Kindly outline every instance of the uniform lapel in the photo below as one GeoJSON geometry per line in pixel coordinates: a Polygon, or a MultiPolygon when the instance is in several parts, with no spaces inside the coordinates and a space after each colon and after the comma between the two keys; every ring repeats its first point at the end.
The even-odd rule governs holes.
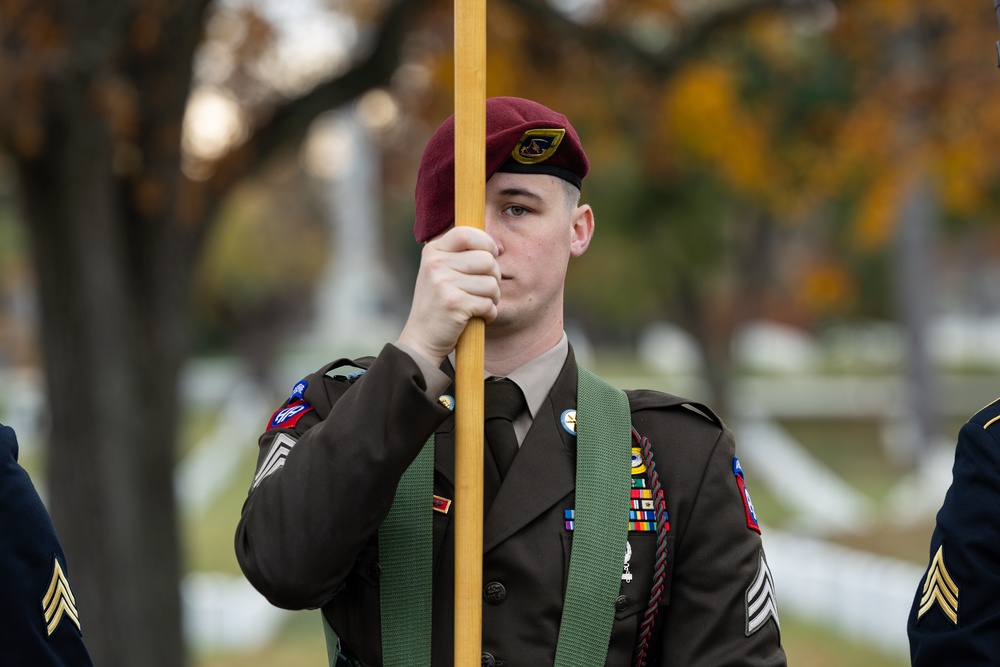
{"type": "Polygon", "coordinates": [[[484,551],[488,551],[548,510],[573,490],[575,483],[575,438],[562,429],[560,417],[565,409],[575,409],[577,373],[574,356],[571,349],[566,362],[549,395],[539,410],[486,517],[484,528],[484,551]]]}
{"type": "MultiPolygon", "coordinates": [[[[455,439],[453,429],[443,430],[443,425],[435,434],[435,439],[434,443],[435,451],[435,471],[448,481],[449,485],[453,490],[455,483],[455,439]]],[[[454,421],[449,417],[449,421],[454,421]]]]}
{"type": "MultiPolygon", "coordinates": [[[[454,431],[455,423],[454,406],[450,414],[438,427],[435,433],[435,472],[444,477],[453,489],[455,484],[455,442],[454,431]]],[[[454,368],[447,357],[441,365],[441,370],[450,376],[454,383],[454,368]]],[[[455,388],[452,383],[445,392],[454,398],[455,388]]]]}

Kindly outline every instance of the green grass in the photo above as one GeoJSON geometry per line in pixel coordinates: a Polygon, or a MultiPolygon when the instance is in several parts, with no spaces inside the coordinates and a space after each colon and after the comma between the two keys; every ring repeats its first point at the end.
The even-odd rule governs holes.
{"type": "Polygon", "coordinates": [[[192,667],[326,667],[327,659],[325,639],[318,610],[303,612],[287,612],[289,618],[271,643],[258,650],[250,651],[213,651],[194,654],[191,663],[192,667]]]}
{"type": "Polygon", "coordinates": [[[782,642],[785,649],[789,665],[796,667],[908,667],[910,661],[904,657],[888,655],[867,645],[851,640],[818,625],[787,616],[782,614],[782,642]]]}
{"type": "MultiPolygon", "coordinates": [[[[247,652],[236,651],[203,653],[194,656],[191,667],[321,667],[326,664],[325,642],[318,611],[289,613],[289,620],[271,643],[259,650],[247,652]]],[[[796,667],[906,667],[910,662],[904,657],[888,655],[864,644],[848,639],[821,626],[782,614],[782,639],[789,665],[796,667]]]]}

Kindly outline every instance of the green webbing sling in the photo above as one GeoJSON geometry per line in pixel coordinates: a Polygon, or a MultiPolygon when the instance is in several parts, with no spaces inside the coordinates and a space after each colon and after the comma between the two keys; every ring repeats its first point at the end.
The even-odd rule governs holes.
{"type": "Polygon", "coordinates": [[[575,521],[566,595],[554,665],[558,667],[599,667],[605,664],[615,611],[615,602],[620,589],[628,527],[631,465],[631,413],[626,395],[582,367],[578,367],[577,442],[575,521]]]}
{"type": "MultiPolygon", "coordinates": [[[[383,661],[385,667],[431,665],[432,567],[432,513],[430,502],[433,492],[434,439],[432,435],[399,482],[390,512],[379,528],[380,597],[383,661]]],[[[323,623],[330,667],[334,667],[340,650],[339,639],[323,615],[323,623]]]]}
{"type": "MultiPolygon", "coordinates": [[[[575,524],[566,595],[554,667],[600,667],[605,664],[623,567],[628,521],[631,460],[631,414],[626,394],[578,365],[577,444],[575,524]]],[[[390,512],[379,531],[381,573],[380,592],[383,663],[385,667],[431,667],[432,515],[428,499],[433,495],[433,436],[402,477],[390,512]]],[[[339,649],[339,640],[323,616],[330,666],[334,667],[339,649]]]]}

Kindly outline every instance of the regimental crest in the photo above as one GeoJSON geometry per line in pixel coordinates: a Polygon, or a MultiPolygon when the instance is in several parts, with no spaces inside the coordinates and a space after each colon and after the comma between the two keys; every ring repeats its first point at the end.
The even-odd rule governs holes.
{"type": "Polygon", "coordinates": [[[641,448],[633,447],[631,450],[631,476],[639,475],[643,473],[647,470],[644,461],[641,448]]]}
{"type": "Polygon", "coordinates": [[[746,605],[746,636],[750,636],[763,627],[769,618],[773,618],[780,630],[780,625],[774,593],[773,579],[765,559],[763,551],[760,551],[758,569],[756,574],[745,595],[746,605]]]}
{"type": "Polygon", "coordinates": [[[512,151],[512,157],[517,161],[523,164],[536,164],[544,161],[551,157],[555,152],[565,135],[565,129],[558,128],[550,129],[534,129],[526,131],[512,151]]]}
{"type": "Polygon", "coordinates": [[[72,592],[67,578],[59,562],[58,558],[54,556],[53,574],[47,590],[41,601],[44,621],[46,625],[46,630],[48,637],[53,634],[64,618],[75,625],[79,633],[80,629],[80,622],[75,598],[72,592]]]}
{"type": "Polygon", "coordinates": [[[917,614],[918,620],[936,604],[953,624],[958,625],[959,588],[946,568],[942,544],[932,559],[924,579],[919,608],[917,614]]]}
{"type": "Polygon", "coordinates": [[[295,445],[296,441],[286,433],[280,433],[274,440],[266,456],[253,480],[252,488],[256,488],[262,480],[283,466],[290,450],[295,445]]]}
{"type": "Polygon", "coordinates": [[[571,435],[576,435],[577,421],[577,411],[574,409],[568,409],[563,411],[560,417],[560,422],[565,431],[571,435]]]}

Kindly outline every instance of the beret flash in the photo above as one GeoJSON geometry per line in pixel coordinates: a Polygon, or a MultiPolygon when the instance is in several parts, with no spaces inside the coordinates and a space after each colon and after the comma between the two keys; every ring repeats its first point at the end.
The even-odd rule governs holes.
{"type": "MultiPolygon", "coordinates": [[[[580,187],[589,170],[589,163],[576,132],[566,117],[536,102],[516,97],[495,97],[486,100],[485,177],[487,181],[497,172],[534,173],[554,175],[580,187]]],[[[454,116],[450,116],[435,132],[426,146],[419,166],[415,190],[415,210],[414,234],[417,242],[425,242],[449,228],[454,222],[454,116]]]]}

